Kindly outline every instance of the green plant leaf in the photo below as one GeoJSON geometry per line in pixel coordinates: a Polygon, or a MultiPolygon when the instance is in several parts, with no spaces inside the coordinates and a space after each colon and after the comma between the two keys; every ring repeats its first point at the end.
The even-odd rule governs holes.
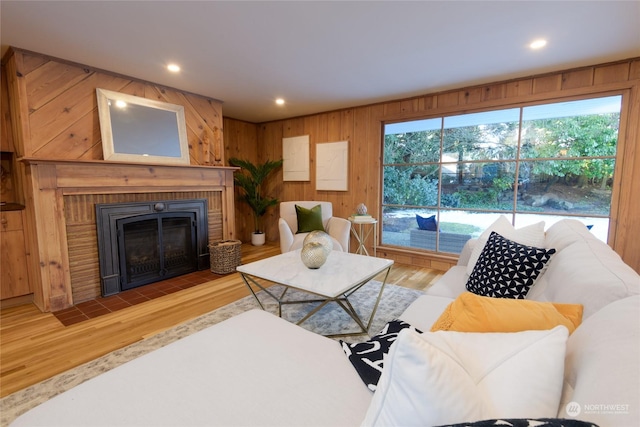
{"type": "Polygon", "coordinates": [[[261,231],[260,222],[260,218],[266,214],[268,208],[276,205],[279,201],[275,198],[263,195],[262,188],[264,182],[270,174],[282,165],[282,160],[269,161],[268,160],[261,164],[254,164],[248,160],[236,158],[230,158],[229,163],[233,166],[241,167],[241,171],[234,174],[234,182],[244,193],[243,199],[250,207],[254,213],[255,231],[261,231]]]}

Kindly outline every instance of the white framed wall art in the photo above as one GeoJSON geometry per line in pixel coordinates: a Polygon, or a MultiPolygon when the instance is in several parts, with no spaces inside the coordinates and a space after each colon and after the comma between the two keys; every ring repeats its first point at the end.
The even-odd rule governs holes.
{"type": "Polygon", "coordinates": [[[340,141],[338,142],[322,143],[316,144],[316,190],[341,191],[348,191],[348,141],[340,141]]]}
{"type": "Polygon", "coordinates": [[[283,138],[283,181],[310,181],[309,150],[309,135],[302,136],[283,138]]]}

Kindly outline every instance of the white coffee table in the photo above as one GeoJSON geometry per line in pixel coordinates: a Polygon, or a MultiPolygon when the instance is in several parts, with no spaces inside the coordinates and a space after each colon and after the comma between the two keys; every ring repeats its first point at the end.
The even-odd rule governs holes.
{"type": "Polygon", "coordinates": [[[367,334],[377,310],[393,261],[386,259],[335,251],[331,252],[325,264],[318,269],[309,269],[302,262],[300,258],[300,249],[237,267],[245,283],[263,310],[263,306],[256,294],[258,288],[263,291],[278,303],[278,315],[282,316],[282,304],[321,303],[296,323],[300,325],[330,302],[336,302],[359,326],[362,332],[337,334],[331,336],[360,335],[367,334]],[[367,283],[377,275],[387,270],[370,317],[366,322],[358,315],[347,298],[367,283]],[[295,289],[318,297],[317,299],[303,300],[288,300],[284,297],[289,289],[295,289]],[[280,295],[276,295],[257,280],[266,280],[284,286],[284,290],[280,295]]]}

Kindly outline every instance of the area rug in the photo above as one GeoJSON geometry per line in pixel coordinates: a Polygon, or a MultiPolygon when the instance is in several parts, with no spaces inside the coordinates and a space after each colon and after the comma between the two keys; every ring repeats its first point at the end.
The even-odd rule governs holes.
{"type": "MultiPolygon", "coordinates": [[[[249,296],[148,338],[113,352],[10,395],[0,400],[0,426],[7,426],[22,413],[53,397],[119,365],[248,310],[260,308],[253,296],[249,296]]],[[[372,334],[376,333],[389,321],[398,317],[410,303],[424,292],[387,284],[385,288],[370,330],[372,334]]],[[[300,326],[317,333],[325,335],[340,332],[358,331],[358,326],[335,302],[325,306],[300,326]]],[[[368,320],[381,286],[380,282],[372,281],[350,296],[349,300],[361,318],[368,320]]],[[[283,305],[282,317],[293,322],[302,319],[318,303],[283,305]]],[[[257,294],[267,311],[277,314],[277,304],[263,291],[257,294]]],[[[289,300],[305,299],[305,294],[290,291],[286,295],[289,300]]],[[[366,340],[365,337],[342,338],[350,342],[366,340]]],[[[283,290],[276,285],[268,289],[278,295],[283,290]]]]}

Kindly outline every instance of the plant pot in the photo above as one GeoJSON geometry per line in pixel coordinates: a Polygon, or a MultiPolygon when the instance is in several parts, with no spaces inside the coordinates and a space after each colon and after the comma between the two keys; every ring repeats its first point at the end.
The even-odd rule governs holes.
{"type": "Polygon", "coordinates": [[[264,232],[253,232],[251,237],[251,241],[252,245],[257,246],[261,246],[265,244],[265,236],[266,236],[264,232]]]}

